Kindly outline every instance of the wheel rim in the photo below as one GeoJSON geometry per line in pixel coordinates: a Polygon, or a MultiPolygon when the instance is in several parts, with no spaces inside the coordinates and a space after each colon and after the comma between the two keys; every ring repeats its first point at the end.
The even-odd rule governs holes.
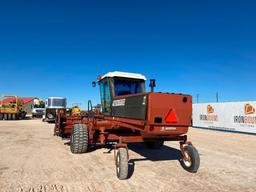
{"type": "Polygon", "coordinates": [[[50,113],[46,116],[50,119],[52,119],[53,118],[53,114],[50,113]]]}
{"type": "Polygon", "coordinates": [[[185,157],[184,159],[183,157],[183,161],[186,167],[190,167],[192,165],[192,161],[190,156],[186,150],[184,153],[185,157]]]}

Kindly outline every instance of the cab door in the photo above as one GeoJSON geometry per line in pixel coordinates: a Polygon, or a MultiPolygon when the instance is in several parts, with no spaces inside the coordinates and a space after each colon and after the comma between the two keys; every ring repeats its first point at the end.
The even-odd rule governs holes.
{"type": "Polygon", "coordinates": [[[107,78],[105,79],[104,79],[100,82],[100,86],[101,100],[102,108],[102,112],[106,114],[110,114],[111,110],[111,101],[110,90],[110,86],[109,79],[107,78]]]}

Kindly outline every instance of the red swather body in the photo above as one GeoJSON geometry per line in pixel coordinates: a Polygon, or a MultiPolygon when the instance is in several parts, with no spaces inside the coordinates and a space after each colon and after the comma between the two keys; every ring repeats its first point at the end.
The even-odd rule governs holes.
{"type": "MultiPolygon", "coordinates": [[[[63,136],[71,136],[71,151],[74,153],[82,153],[87,151],[89,146],[98,145],[104,145],[108,143],[114,143],[116,166],[117,164],[117,175],[119,179],[126,179],[128,176],[128,153],[124,152],[127,150],[127,143],[138,142],[145,142],[150,148],[160,148],[164,141],[180,141],[180,148],[183,159],[181,159],[181,164],[187,171],[196,172],[200,162],[198,153],[191,143],[187,141],[186,134],[191,123],[192,113],[192,98],[190,95],[167,93],[151,92],[147,93],[143,91],[144,79],[129,78],[118,75],[115,76],[106,76],[99,81],[101,88],[102,106],[102,110],[89,108],[87,112],[85,112],[78,116],[67,115],[65,111],[59,110],[55,128],[55,135],[63,136]],[[137,85],[141,87],[139,94],[138,92],[128,94],[124,91],[124,87],[134,87],[134,81],[142,83],[137,85]],[[104,93],[104,83],[108,83],[104,93]],[[118,94],[123,92],[127,94],[118,94]],[[121,86],[120,91],[117,89],[121,86]],[[116,154],[116,149],[118,150],[116,154]]],[[[91,106],[90,101],[87,106],[91,106]]]]}

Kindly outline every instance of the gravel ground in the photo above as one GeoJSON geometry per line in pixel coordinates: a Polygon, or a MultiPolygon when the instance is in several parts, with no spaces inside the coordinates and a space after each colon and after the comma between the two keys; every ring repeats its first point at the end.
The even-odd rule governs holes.
{"type": "Polygon", "coordinates": [[[88,191],[92,192],[131,191],[163,192],[170,191],[174,192],[177,191],[229,191],[236,192],[255,191],[256,187],[256,136],[213,131],[191,128],[189,132],[189,138],[197,148],[200,154],[201,161],[201,165],[198,173],[194,174],[189,173],[182,169],[178,161],[179,155],[177,142],[166,142],[164,147],[160,150],[149,150],[139,144],[129,146],[130,150],[131,167],[131,178],[124,181],[117,180],[113,156],[113,152],[107,153],[108,149],[104,148],[96,150],[86,154],[75,155],[70,152],[69,147],[66,140],[53,136],[53,125],[41,122],[41,120],[23,120],[21,121],[0,121],[0,191],[7,192],[71,192],[88,191]]]}

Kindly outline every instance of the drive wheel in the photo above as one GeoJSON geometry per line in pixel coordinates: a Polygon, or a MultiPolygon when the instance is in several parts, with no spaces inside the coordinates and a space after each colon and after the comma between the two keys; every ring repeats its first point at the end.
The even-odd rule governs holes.
{"type": "Polygon", "coordinates": [[[117,176],[120,180],[124,180],[128,178],[128,158],[129,160],[128,154],[128,150],[125,148],[118,148],[116,159],[116,172],[117,176]]]}
{"type": "Polygon", "coordinates": [[[17,120],[17,114],[12,114],[12,118],[13,120],[17,120]]]}
{"type": "Polygon", "coordinates": [[[164,141],[151,141],[149,142],[145,142],[145,143],[147,147],[147,148],[152,149],[159,149],[164,145],[164,141]]]}
{"type": "Polygon", "coordinates": [[[199,154],[195,147],[191,145],[188,145],[184,147],[184,155],[186,156],[181,159],[180,160],[181,166],[187,171],[192,173],[196,173],[200,165],[200,159],[199,154]]]}
{"type": "Polygon", "coordinates": [[[70,148],[72,153],[76,154],[83,153],[87,152],[88,148],[88,131],[87,127],[83,124],[75,124],[72,130],[72,131],[70,139],[70,148]]]}
{"type": "Polygon", "coordinates": [[[8,114],[8,120],[12,120],[12,114],[8,114]]]}
{"type": "Polygon", "coordinates": [[[0,120],[3,120],[3,115],[4,114],[0,113],[0,120]]]}

